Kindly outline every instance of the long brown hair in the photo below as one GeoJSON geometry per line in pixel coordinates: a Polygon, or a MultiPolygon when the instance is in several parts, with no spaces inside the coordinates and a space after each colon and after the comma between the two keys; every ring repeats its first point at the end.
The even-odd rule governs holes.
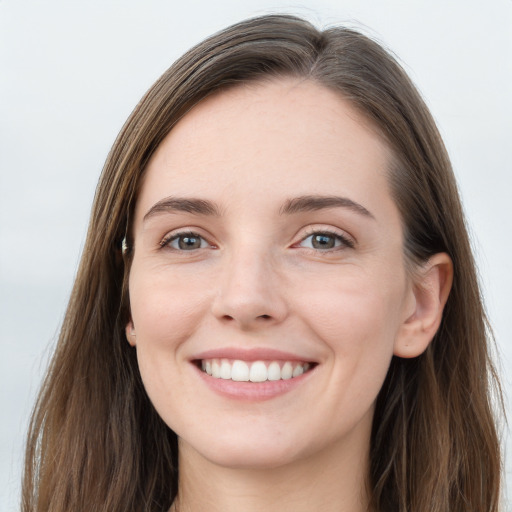
{"type": "Polygon", "coordinates": [[[395,155],[388,178],[402,218],[407,259],[412,266],[438,252],[448,252],[454,263],[454,282],[439,330],[426,352],[415,359],[394,358],[377,402],[372,431],[369,485],[373,511],[456,512],[487,512],[499,510],[500,454],[490,393],[499,387],[489,354],[489,334],[461,205],[448,156],[430,113],[404,71],[380,45],[352,30],[334,27],[321,32],[305,21],[292,16],[276,15],[252,19],[233,26],[199,44],[175,63],[146,94],[125,124],[108,157],[96,192],[86,244],[56,350],[35,409],[28,438],[23,496],[23,511],[167,511],[176,496],[178,474],[176,437],[155,412],[142,386],[134,350],[126,341],[124,331],[129,313],[126,286],[131,254],[121,255],[121,242],[126,236],[130,247],[130,221],[144,169],[152,154],[177,121],[206,96],[218,90],[269,77],[294,76],[315,81],[340,93],[378,129],[395,155]]]}

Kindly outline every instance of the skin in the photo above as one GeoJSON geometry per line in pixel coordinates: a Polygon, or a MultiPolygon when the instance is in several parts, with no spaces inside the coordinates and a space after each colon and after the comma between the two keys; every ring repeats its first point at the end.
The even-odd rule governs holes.
{"type": "Polygon", "coordinates": [[[374,404],[393,354],[413,358],[426,348],[437,328],[451,281],[451,265],[446,255],[437,255],[412,277],[406,272],[400,214],[390,195],[386,175],[391,153],[378,134],[341,96],[313,82],[288,79],[238,87],[205,99],[182,119],[161,144],[148,165],[136,207],[133,230],[135,248],[129,282],[132,319],[126,327],[127,340],[136,347],[141,374],[149,396],[161,417],[179,436],[180,456],[179,509],[184,510],[256,511],[268,507],[277,510],[361,511],[365,509],[369,443],[374,404]],[[222,348],[277,348],[317,365],[289,392],[264,400],[233,399],[211,390],[191,360],[200,352],[222,348]],[[342,205],[284,214],[283,208],[293,197],[334,195],[348,199],[367,210],[342,205]],[[206,199],[216,205],[217,215],[162,209],[148,215],[155,204],[169,197],[206,199]],[[177,236],[182,232],[200,235],[200,248],[182,251],[177,236]],[[325,233],[332,248],[315,247],[312,233],[325,233]]]}

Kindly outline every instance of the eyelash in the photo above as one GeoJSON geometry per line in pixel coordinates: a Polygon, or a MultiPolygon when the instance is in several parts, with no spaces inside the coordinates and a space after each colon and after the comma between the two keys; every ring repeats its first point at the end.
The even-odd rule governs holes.
{"type": "Polygon", "coordinates": [[[186,249],[173,247],[171,245],[172,242],[177,241],[181,238],[195,238],[201,240],[201,247],[189,249],[191,253],[194,250],[205,248],[203,245],[203,242],[209,246],[209,247],[213,247],[204,237],[197,233],[192,231],[182,231],[184,232],[172,233],[164,237],[164,238],[159,244],[162,249],[167,247],[178,252],[188,252],[186,249]]]}
{"type": "MultiPolygon", "coordinates": [[[[355,248],[354,241],[338,232],[327,229],[312,229],[298,242],[292,245],[293,248],[303,248],[318,252],[327,253],[348,248],[355,248]],[[320,248],[310,247],[306,247],[302,245],[305,241],[314,236],[323,236],[334,239],[334,247],[320,248]],[[335,244],[339,241],[339,245],[335,244]]],[[[192,231],[183,231],[176,233],[172,233],[164,237],[159,244],[162,249],[166,247],[178,252],[192,252],[196,250],[206,248],[206,245],[212,248],[216,248],[211,244],[202,236],[196,232],[192,231]],[[200,239],[200,247],[193,247],[188,250],[181,247],[172,247],[172,242],[177,241],[181,238],[188,238],[200,239]]]]}
{"type": "Polygon", "coordinates": [[[355,245],[354,241],[338,232],[332,230],[326,229],[313,229],[297,243],[292,246],[296,248],[301,247],[312,250],[318,252],[326,252],[324,253],[340,250],[347,248],[353,249],[355,245]],[[318,248],[301,246],[307,239],[316,236],[323,236],[334,238],[335,242],[340,242],[340,244],[331,248],[322,249],[318,248]]]}

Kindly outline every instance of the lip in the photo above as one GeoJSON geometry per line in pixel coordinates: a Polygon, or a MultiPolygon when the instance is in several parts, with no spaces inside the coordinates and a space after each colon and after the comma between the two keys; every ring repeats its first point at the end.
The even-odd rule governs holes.
{"type": "Polygon", "coordinates": [[[208,350],[195,355],[189,360],[196,361],[206,359],[222,359],[241,360],[251,362],[260,360],[267,361],[279,361],[302,362],[318,363],[309,357],[269,348],[258,348],[244,349],[232,347],[223,348],[208,350]]]}
{"type": "Polygon", "coordinates": [[[296,388],[310,378],[311,374],[315,372],[316,367],[301,375],[287,380],[271,381],[267,381],[258,383],[246,382],[239,382],[212,377],[201,370],[195,365],[192,365],[196,373],[202,381],[208,388],[216,393],[228,398],[232,399],[248,401],[263,401],[272,399],[285,394],[296,388]]]}
{"type": "Polygon", "coordinates": [[[315,371],[318,365],[314,360],[303,356],[273,349],[259,348],[248,349],[232,348],[223,348],[205,351],[195,355],[190,360],[191,365],[196,374],[211,391],[226,398],[245,401],[266,401],[283,395],[297,388],[307,381],[315,371]],[[262,360],[269,361],[309,362],[314,364],[310,370],[300,376],[285,380],[258,382],[260,383],[246,382],[240,382],[212,377],[200,369],[197,362],[203,359],[237,359],[249,362],[262,360]]]}

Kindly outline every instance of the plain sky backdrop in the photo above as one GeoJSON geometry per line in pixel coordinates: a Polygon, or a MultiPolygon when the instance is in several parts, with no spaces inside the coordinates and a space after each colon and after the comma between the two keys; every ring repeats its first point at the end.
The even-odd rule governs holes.
{"type": "MultiPolygon", "coordinates": [[[[17,511],[24,436],[31,407],[62,319],[83,244],[94,189],[104,161],[119,129],[144,92],[179,55],[208,35],[243,18],[274,11],[301,14],[320,26],[339,23],[360,29],[393,50],[419,88],[432,111],[451,155],[469,222],[490,318],[494,327],[506,393],[512,396],[512,255],[512,99],[512,0],[323,0],[292,3],[257,0],[209,0],[180,2],[159,0],[60,0],[0,0],[0,326],[2,355],[0,361],[0,512],[17,511]]],[[[512,493],[512,456],[510,441],[507,457],[508,502],[512,493]]]]}

